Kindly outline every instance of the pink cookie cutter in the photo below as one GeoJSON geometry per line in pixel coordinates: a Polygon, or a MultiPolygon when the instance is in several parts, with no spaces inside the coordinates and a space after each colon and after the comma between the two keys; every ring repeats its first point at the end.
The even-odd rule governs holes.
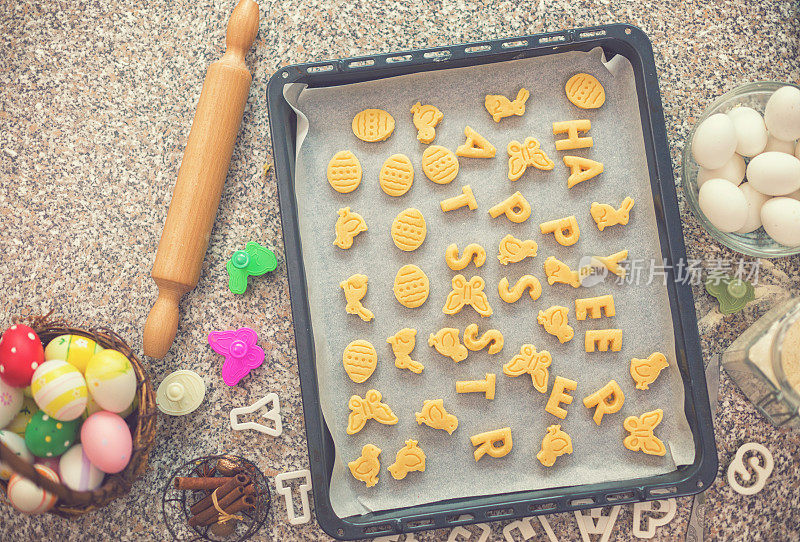
{"type": "Polygon", "coordinates": [[[229,386],[234,386],[253,369],[261,366],[265,358],[265,353],[256,343],[258,339],[256,332],[250,328],[244,327],[237,330],[209,332],[208,341],[212,349],[217,353],[225,357],[222,369],[222,379],[229,386]]]}

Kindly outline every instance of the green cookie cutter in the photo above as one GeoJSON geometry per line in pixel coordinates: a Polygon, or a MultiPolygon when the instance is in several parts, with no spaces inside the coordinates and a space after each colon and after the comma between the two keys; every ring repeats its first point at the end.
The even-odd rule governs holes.
{"type": "Polygon", "coordinates": [[[258,276],[274,270],[277,266],[277,259],[274,252],[262,246],[255,242],[248,242],[245,247],[245,250],[236,250],[227,263],[226,266],[229,278],[228,287],[231,292],[237,294],[241,294],[245,293],[247,286],[247,276],[258,276]]]}
{"type": "Polygon", "coordinates": [[[754,288],[750,282],[726,275],[715,275],[706,277],[705,287],[709,294],[716,298],[719,303],[720,312],[726,315],[735,313],[740,311],[744,308],[746,304],[755,299],[755,295],[754,288]]]}

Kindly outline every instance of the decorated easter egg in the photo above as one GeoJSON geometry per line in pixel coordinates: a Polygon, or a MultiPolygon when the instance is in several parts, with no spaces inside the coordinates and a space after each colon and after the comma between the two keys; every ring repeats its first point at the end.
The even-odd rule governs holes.
{"type": "Polygon", "coordinates": [[[395,126],[395,121],[391,114],[381,109],[367,109],[360,112],[353,118],[352,125],[352,129],[355,135],[360,139],[366,142],[376,142],[386,140],[392,133],[395,126]]]}
{"type": "MultiPolygon", "coordinates": [[[[55,504],[57,500],[56,496],[42,489],[29,480],[14,473],[9,482],[7,489],[7,495],[8,499],[15,508],[21,512],[33,515],[42,514],[50,510],[55,504]]],[[[35,465],[34,467],[39,474],[55,482],[59,482],[58,475],[45,465],[35,465]]]]}
{"type": "Polygon", "coordinates": [[[410,308],[415,308],[421,306],[426,300],[428,296],[430,287],[428,277],[418,266],[412,264],[408,264],[401,267],[398,271],[395,278],[393,291],[397,300],[403,305],[410,308]]]}
{"type": "Polygon", "coordinates": [[[71,448],[60,458],[59,465],[59,473],[63,484],[72,489],[78,491],[90,491],[96,489],[101,485],[104,478],[104,473],[96,467],[92,465],[85,453],[81,444],[77,444],[71,448]]]}
{"type": "MultiPolygon", "coordinates": [[[[33,456],[27,448],[24,439],[18,435],[7,430],[0,430],[0,441],[5,445],[13,452],[24,460],[29,463],[33,463],[33,456]]],[[[0,462],[0,479],[7,480],[14,474],[8,463],[0,462]]]]}
{"type": "Polygon", "coordinates": [[[50,341],[47,345],[44,351],[45,360],[63,360],[77,368],[81,373],[85,372],[86,366],[94,354],[101,351],[102,347],[93,340],[84,336],[76,335],[61,335],[50,341]]]}
{"type": "Polygon", "coordinates": [[[32,328],[21,324],[15,324],[6,330],[0,338],[0,378],[8,384],[14,387],[23,388],[29,385],[33,374],[44,360],[44,351],[41,341],[32,328]]]}
{"type": "Polygon", "coordinates": [[[355,155],[349,150],[337,152],[330,161],[327,168],[327,177],[330,184],[337,192],[344,193],[349,193],[356,189],[360,184],[362,177],[362,169],[360,163],[355,155]]]}
{"type": "Polygon", "coordinates": [[[392,223],[390,232],[395,245],[403,251],[412,251],[419,247],[425,240],[427,229],[425,220],[422,214],[418,209],[412,208],[408,208],[398,214],[392,223]]]}
{"type": "Polygon", "coordinates": [[[75,443],[80,421],[60,421],[50,416],[43,410],[39,410],[32,416],[25,433],[25,443],[32,454],[38,457],[56,457],[62,454],[75,443]]]}
{"type": "Polygon", "coordinates": [[[48,415],[61,421],[70,421],[79,418],[86,407],[88,393],[85,379],[78,369],[63,360],[50,360],[43,363],[34,373],[31,388],[36,404],[48,415]]]}
{"type": "Polygon", "coordinates": [[[22,389],[13,387],[4,381],[0,381],[0,427],[5,427],[15,418],[22,408],[24,398],[22,389]]]}
{"type": "Polygon", "coordinates": [[[96,403],[102,408],[111,412],[120,413],[131,406],[136,392],[136,376],[129,359],[119,352],[114,350],[106,349],[94,355],[88,365],[85,373],[87,385],[96,403]]]}
{"type": "Polygon", "coordinates": [[[348,344],[343,353],[343,364],[346,372],[353,382],[362,383],[368,379],[373,373],[377,365],[377,354],[375,348],[369,341],[363,340],[355,340],[348,344]]]}
{"type": "Polygon", "coordinates": [[[5,428],[6,429],[24,438],[25,431],[34,413],[39,410],[39,409],[32,397],[24,397],[21,409],[18,413],[8,424],[5,428]]]}
{"type": "Polygon", "coordinates": [[[132,439],[130,431],[124,420],[119,415],[105,411],[101,411],[94,414],[85,421],[81,430],[81,440],[84,452],[92,464],[105,473],[116,473],[122,471],[130,461],[132,449],[132,439]]]}

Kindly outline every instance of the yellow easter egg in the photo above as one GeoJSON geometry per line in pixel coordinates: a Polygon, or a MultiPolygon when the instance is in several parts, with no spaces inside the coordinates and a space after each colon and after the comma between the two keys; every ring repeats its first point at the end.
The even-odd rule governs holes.
{"type": "Polygon", "coordinates": [[[352,129],[355,135],[360,139],[366,142],[376,142],[386,140],[392,133],[395,126],[394,118],[386,111],[379,109],[367,109],[360,112],[353,118],[352,125],[352,129]]]}
{"type": "Polygon", "coordinates": [[[375,349],[369,341],[363,340],[356,340],[348,344],[343,353],[343,364],[346,372],[351,379],[357,383],[362,383],[368,379],[373,373],[377,365],[377,354],[375,349]]]}
{"type": "Polygon", "coordinates": [[[415,308],[421,306],[427,299],[429,292],[429,280],[425,273],[417,266],[412,264],[408,264],[400,268],[396,275],[393,289],[396,299],[404,306],[411,308],[415,308]]]}
{"type": "Polygon", "coordinates": [[[397,247],[404,251],[412,251],[419,247],[425,239],[427,231],[425,219],[420,211],[414,208],[408,208],[397,215],[392,224],[391,229],[391,235],[394,242],[397,247]]]}
{"type": "Polygon", "coordinates": [[[327,178],[332,187],[338,192],[343,193],[349,193],[356,189],[360,184],[362,177],[362,168],[356,156],[349,150],[337,152],[330,161],[327,168],[327,178]]]}
{"type": "Polygon", "coordinates": [[[111,349],[106,349],[94,355],[87,366],[85,375],[89,390],[95,402],[103,409],[115,413],[119,413],[127,409],[133,401],[136,391],[136,376],[129,359],[119,352],[111,349]]]}
{"type": "Polygon", "coordinates": [[[32,377],[31,388],[34,399],[39,408],[52,418],[61,421],[71,421],[79,418],[86,407],[88,396],[86,382],[79,370],[72,365],[62,360],[50,360],[45,362],[37,368],[32,377]]]}
{"type": "Polygon", "coordinates": [[[422,159],[422,169],[426,176],[432,181],[438,184],[446,184],[452,181],[458,173],[459,169],[459,164],[456,155],[451,151],[444,147],[436,145],[431,145],[423,152],[422,159]]]}
{"type": "Polygon", "coordinates": [[[76,367],[81,373],[85,372],[86,366],[94,354],[102,350],[102,347],[97,344],[94,340],[80,335],[61,335],[51,340],[47,345],[44,352],[45,360],[51,360],[55,359],[65,361],[76,367]]]}
{"type": "Polygon", "coordinates": [[[405,154],[394,154],[385,160],[379,173],[379,184],[383,191],[388,195],[396,197],[401,196],[407,192],[413,184],[414,172],[413,166],[410,159],[405,154]]]}

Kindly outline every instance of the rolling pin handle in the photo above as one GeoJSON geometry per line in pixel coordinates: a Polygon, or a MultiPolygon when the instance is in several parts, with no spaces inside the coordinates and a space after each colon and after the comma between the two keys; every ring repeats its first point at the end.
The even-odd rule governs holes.
{"type": "Polygon", "coordinates": [[[179,321],[179,302],[186,289],[160,285],[158,297],[149,314],[145,324],[143,339],[144,353],[148,356],[160,359],[166,355],[175,338],[179,321]]]}
{"type": "Polygon", "coordinates": [[[253,0],[241,0],[234,9],[228,24],[226,36],[226,52],[223,56],[223,60],[227,60],[232,57],[244,64],[244,57],[246,53],[251,47],[254,41],[258,31],[259,21],[259,5],[253,0]]]}

